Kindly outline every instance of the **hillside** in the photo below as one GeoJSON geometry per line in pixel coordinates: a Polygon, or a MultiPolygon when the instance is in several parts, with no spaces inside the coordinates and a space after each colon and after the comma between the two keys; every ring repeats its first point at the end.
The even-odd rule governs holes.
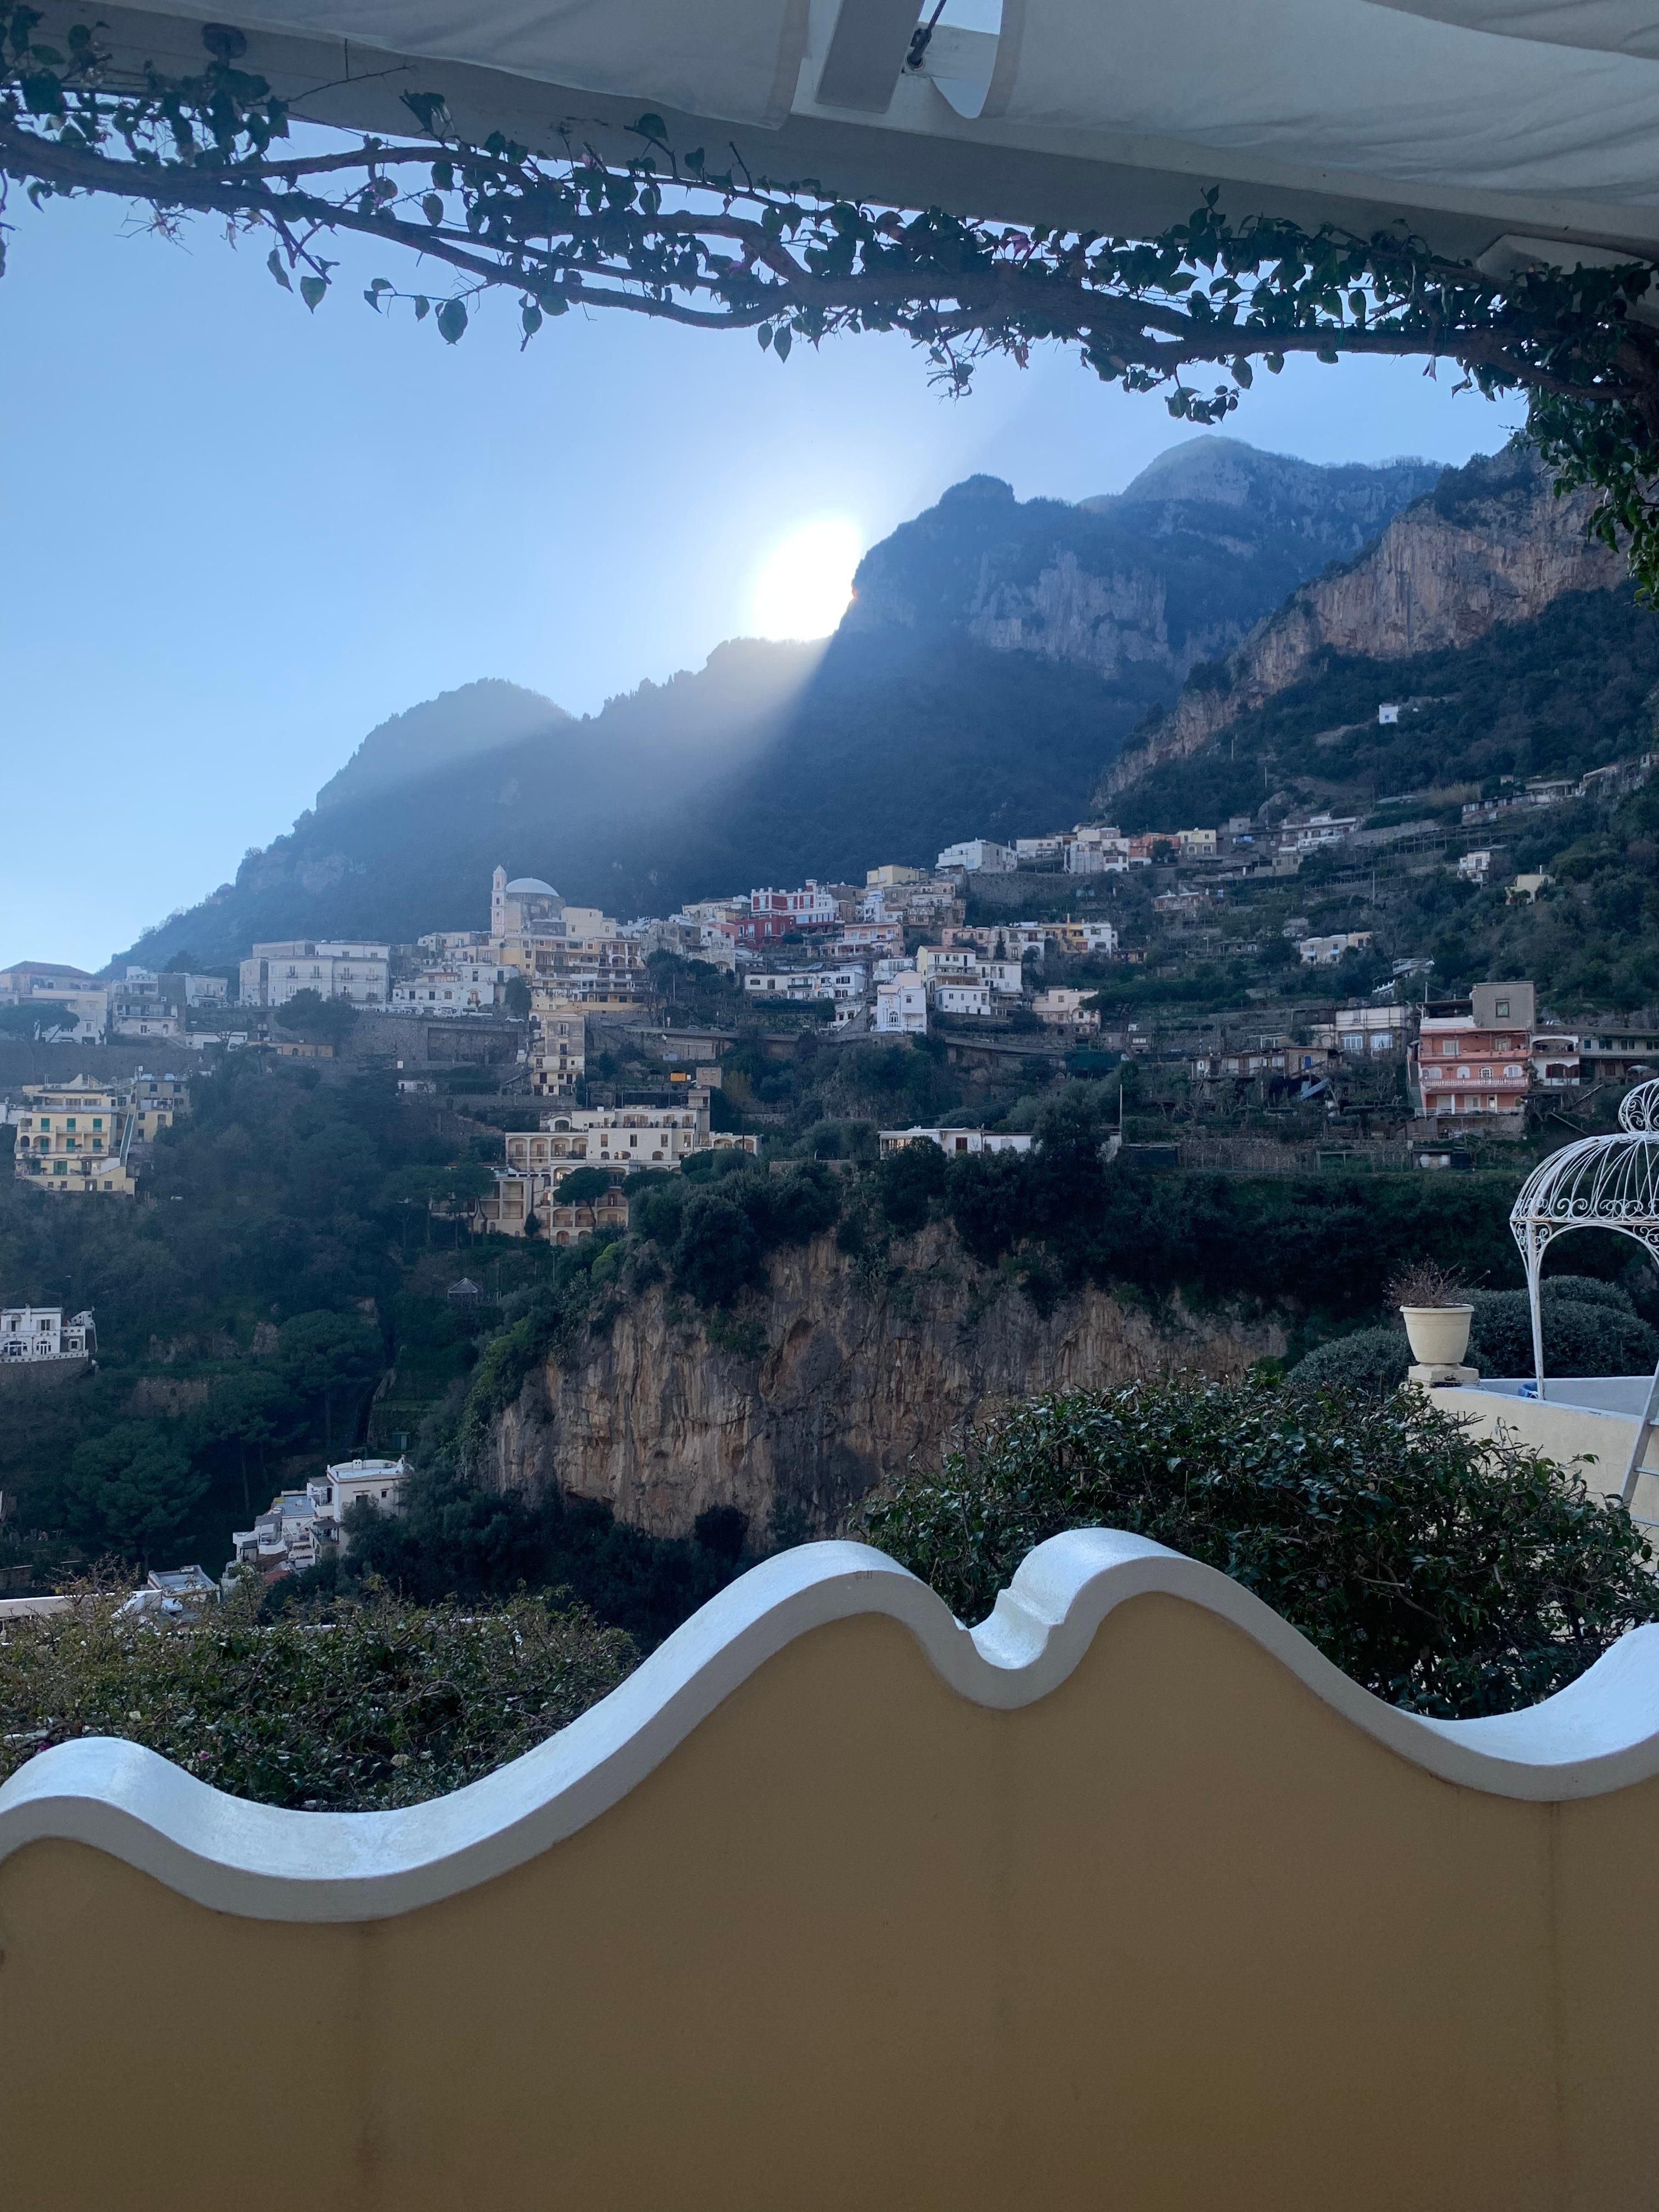
{"type": "Polygon", "coordinates": [[[1439,813],[1455,823],[1461,799],[1502,793],[1503,780],[1577,774],[1649,750],[1655,740],[1651,695],[1659,682],[1659,620],[1624,586],[1564,593],[1531,619],[1496,625],[1474,642],[1397,659],[1377,653],[1323,652],[1311,658],[1296,680],[1255,704],[1241,704],[1223,727],[1191,751],[1164,756],[1105,791],[1102,800],[1130,831],[1176,823],[1218,825],[1234,814],[1258,812],[1268,800],[1366,814],[1413,793],[1406,811],[1419,817],[1439,813]],[[1385,699],[1404,703],[1397,725],[1379,726],[1376,707],[1385,699]]]}
{"type": "Polygon", "coordinates": [[[1148,771],[1232,742],[1243,719],[1344,658],[1394,663],[1378,697],[1411,691],[1408,665],[1533,621],[1568,594],[1613,590],[1626,581],[1625,562],[1585,535],[1590,495],[1558,499],[1534,453],[1515,447],[1445,474],[1431,492],[1403,508],[1362,554],[1305,582],[1224,659],[1195,666],[1172,711],[1151,714],[1139,742],[1108,769],[1101,801],[1140,788],[1148,771]]]}
{"type": "Polygon", "coordinates": [[[704,669],[629,693],[579,721],[535,693],[493,679],[426,702],[374,731],[289,833],[246,860],[234,881],[138,942],[125,957],[226,962],[258,939],[337,933],[411,938],[432,927],[479,925],[492,866],[547,876],[568,897],[625,914],[668,911],[685,898],[768,880],[842,877],[881,856],[925,860],[951,839],[1077,819],[1101,770],[1150,708],[1171,703],[1195,658],[1227,649],[1301,580],[1358,547],[1439,473],[1428,463],[1324,470],[1207,437],[1176,448],[1113,499],[1019,501],[995,479],[972,478],[866,556],[850,613],[828,648],[740,641],[719,647],[704,669]]]}
{"type": "Polygon", "coordinates": [[[991,477],[971,478],[866,555],[855,579],[856,599],[843,627],[966,635],[977,644],[1091,668],[1109,684],[1139,675],[1182,681],[1194,663],[1226,651],[1301,582],[1333,560],[1352,556],[1404,506],[1432,488],[1442,471],[1421,460],[1330,469],[1259,452],[1236,441],[1206,436],[1176,447],[1150,465],[1121,495],[1087,499],[1075,506],[1049,500],[1018,503],[1007,484],[991,477]]]}
{"type": "MultiPolygon", "coordinates": [[[[1620,800],[1515,811],[1464,833],[1461,809],[1470,799],[1511,796],[1532,776],[1573,776],[1653,750],[1659,731],[1659,616],[1638,604],[1620,561],[1584,538],[1583,501],[1556,500],[1531,457],[1510,453],[1449,474],[1431,496],[1403,512],[1366,552],[1303,586],[1224,661],[1198,669],[1170,714],[1154,716],[1103,779],[1095,803],[1130,832],[1251,816],[1270,826],[1291,810],[1327,809],[1376,831],[1419,823],[1452,840],[1419,852],[1347,848],[1305,861],[1294,880],[1235,889],[1231,931],[1265,946],[1256,960],[1211,979],[1218,1004],[1266,981],[1284,916],[1294,910],[1316,930],[1372,931],[1374,952],[1344,979],[1354,993],[1386,982],[1390,958],[1431,957],[1437,988],[1455,990],[1485,975],[1526,975],[1538,981],[1547,1008],[1563,1017],[1659,1004],[1658,790],[1651,785],[1620,800]],[[1496,851],[1487,887],[1457,879],[1451,862],[1475,844],[1496,851]],[[1504,886],[1520,871],[1544,871],[1554,882],[1537,903],[1509,903],[1504,886]],[[1398,723],[1378,723],[1383,701],[1400,706],[1398,723]]],[[[1194,976],[1160,984],[1166,996],[1194,997],[1194,976]]]]}

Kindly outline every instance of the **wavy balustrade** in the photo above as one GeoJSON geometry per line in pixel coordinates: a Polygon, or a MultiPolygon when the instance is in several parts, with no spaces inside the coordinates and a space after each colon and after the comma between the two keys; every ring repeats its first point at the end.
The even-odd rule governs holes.
{"type": "Polygon", "coordinates": [[[456,2204],[776,2212],[778,2208],[1056,2206],[1505,2212],[1650,2204],[1659,2142],[1645,2059],[1659,1967],[1659,1629],[1629,1635],[1571,1689],[1525,1713],[1457,1723],[1401,1714],[1349,1682],[1282,1620],[1226,1577],[1135,1537],[1090,1530],[1040,1546],[973,1632],[904,1570],[862,1546],[814,1545],[769,1561],[724,1591],[598,1707],[526,1758],[448,1798],[392,1814],[306,1815],[234,1802],[136,1747],[88,1740],[41,1754],[0,1790],[0,2177],[19,2208],[452,2212],[456,2204]]]}
{"type": "Polygon", "coordinates": [[[1457,1723],[1425,1718],[1388,1705],[1347,1678],[1280,1616],[1228,1577],[1144,1538],[1094,1529],[1058,1535],[1030,1553],[984,1624],[967,1630],[918,1578],[874,1548],[845,1541],[807,1545],[763,1563],[712,1599],[620,1687],[564,1731],[505,1768],[446,1797],[399,1811],[338,1814],[296,1813],[230,1798],[143,1747],[104,1737],[58,1746],[24,1766],[0,1791],[0,1857],[47,1837],[91,1844],[214,1910],[284,1920],[364,1920],[405,1911],[488,1881],[574,1834],[634,1788],[744,1680],[796,1639],[831,1622],[875,1614],[904,1626],[942,1680],[975,1705],[1007,1711],[1045,1697],[1073,1673],[1108,1614],[1127,1600],[1155,1592],[1188,1601],[1241,1629],[1338,1714],[1425,1771],[1478,1791],[1528,1800],[1575,1799],[1618,1789],[1659,1772],[1659,1626],[1630,1634],[1567,1691],[1518,1714],[1457,1723]]]}

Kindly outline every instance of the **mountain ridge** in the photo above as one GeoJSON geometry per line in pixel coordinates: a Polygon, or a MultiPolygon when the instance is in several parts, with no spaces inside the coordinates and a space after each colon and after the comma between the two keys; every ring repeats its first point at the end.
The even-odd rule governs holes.
{"type": "Polygon", "coordinates": [[[1440,471],[1420,461],[1329,470],[1209,439],[1138,478],[1104,512],[1042,499],[1022,502],[997,478],[969,478],[866,555],[848,617],[828,643],[804,647],[732,640],[697,670],[613,697],[597,715],[575,719],[540,695],[491,678],[412,708],[370,732],[290,830],[246,857],[234,883],[143,937],[129,956],[155,966],[185,953],[205,965],[238,957],[253,940],[337,934],[408,939],[437,927],[479,927],[494,864],[552,880],[567,896],[623,915],[671,911],[685,898],[809,875],[833,880],[882,858],[925,861],[961,836],[1014,834],[1080,817],[1099,775],[1150,708],[1172,703],[1195,656],[1243,636],[1296,585],[1348,550],[1440,471]]]}
{"type": "Polygon", "coordinates": [[[1589,537],[1586,524],[1596,495],[1585,490],[1558,499],[1535,453],[1513,447],[1444,474],[1432,491],[1397,512],[1371,545],[1300,586],[1221,661],[1195,668],[1171,709],[1152,720],[1140,744],[1125,750],[1103,775],[1095,798],[1103,807],[1162,764],[1199,753],[1241,718],[1297,684],[1323,656],[1401,661],[1474,642],[1497,626],[1525,624],[1568,593],[1614,588],[1627,580],[1623,559],[1589,537]]]}

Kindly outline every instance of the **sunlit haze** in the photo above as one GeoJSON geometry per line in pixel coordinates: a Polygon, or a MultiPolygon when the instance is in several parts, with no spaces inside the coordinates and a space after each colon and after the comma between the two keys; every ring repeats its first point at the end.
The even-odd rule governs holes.
{"type": "MultiPolygon", "coordinates": [[[[925,358],[896,337],[797,347],[786,367],[747,340],[573,313],[520,354],[516,315],[484,313],[454,349],[405,320],[374,316],[345,283],[312,315],[272,283],[258,255],[233,252],[204,224],[177,246],[122,233],[120,212],[79,202],[18,212],[1,289],[0,647],[8,672],[6,739],[27,760],[69,759],[88,803],[74,819],[74,896],[65,900],[64,793],[53,777],[12,775],[0,837],[0,961],[52,957],[97,968],[147,925],[233,876],[245,850],[282,834],[374,725],[421,700],[491,674],[533,688],[580,714],[648,678],[659,683],[744,631],[820,636],[835,625],[854,557],[976,471],[1006,477],[1019,497],[1078,498],[1120,489],[1163,449],[1194,434],[1159,404],[1104,387],[1068,356],[1039,351],[1028,372],[994,362],[959,404],[929,387],[925,358]]],[[[1519,411],[1425,379],[1414,363],[1352,362],[1338,369],[1299,362],[1258,382],[1229,434],[1319,463],[1422,453],[1449,463],[1501,446],[1519,411]]]]}
{"type": "Polygon", "coordinates": [[[828,635],[836,627],[850,599],[854,572],[864,547],[857,524],[845,517],[817,519],[796,527],[769,550],[759,569],[753,593],[750,627],[757,636],[775,639],[816,639],[828,635]]]}

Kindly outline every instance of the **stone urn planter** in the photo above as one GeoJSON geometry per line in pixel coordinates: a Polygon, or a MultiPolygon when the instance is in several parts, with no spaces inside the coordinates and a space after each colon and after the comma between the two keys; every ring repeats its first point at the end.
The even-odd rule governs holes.
{"type": "Polygon", "coordinates": [[[1461,1367],[1467,1352],[1474,1311],[1472,1304],[1434,1306],[1403,1306],[1400,1308],[1414,1359],[1420,1365],[1432,1367],[1461,1367]]]}

